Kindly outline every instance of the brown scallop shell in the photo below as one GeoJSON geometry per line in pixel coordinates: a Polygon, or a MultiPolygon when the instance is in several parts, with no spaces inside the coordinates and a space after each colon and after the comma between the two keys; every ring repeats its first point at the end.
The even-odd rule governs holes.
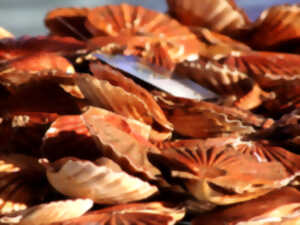
{"type": "Polygon", "coordinates": [[[300,5],[298,4],[288,5],[290,4],[280,5],[274,6],[262,12],[259,18],[251,26],[250,30],[250,34],[246,34],[247,36],[246,38],[248,42],[253,48],[257,49],[281,51],[292,50],[297,46],[296,43],[300,44],[300,5]]]}
{"type": "Polygon", "coordinates": [[[179,221],[183,218],[185,213],[183,208],[176,208],[168,205],[162,202],[152,202],[148,203],[140,203],[121,205],[90,212],[78,218],[57,223],[51,225],[81,225],[88,224],[101,225],[103,224],[112,225],[117,223],[121,225],[129,224],[150,225],[173,225],[179,221]]]}
{"type": "Polygon", "coordinates": [[[103,152],[104,156],[112,159],[116,162],[120,164],[120,166],[128,172],[145,177],[152,179],[156,179],[155,177],[159,174],[159,170],[150,163],[148,159],[148,155],[150,152],[154,152],[158,153],[160,151],[152,145],[146,140],[141,136],[137,134],[128,127],[128,125],[120,123],[120,124],[114,122],[106,119],[102,115],[98,113],[96,108],[91,108],[86,112],[81,115],[81,116],[89,131],[95,139],[96,142],[100,151],[103,152]]]}
{"type": "Polygon", "coordinates": [[[249,22],[248,18],[242,9],[238,8],[233,0],[200,0],[202,1],[194,0],[168,0],[169,11],[171,14],[173,16],[182,23],[186,25],[193,26],[200,26],[205,27],[218,32],[230,34],[234,31],[245,27],[249,22]]]}
{"type": "Polygon", "coordinates": [[[224,101],[226,105],[235,106],[247,110],[252,109],[258,106],[268,99],[273,99],[275,94],[265,92],[256,82],[256,81],[247,74],[243,67],[239,69],[240,64],[234,64],[235,60],[234,56],[227,56],[218,60],[202,57],[201,57],[196,61],[186,61],[178,65],[176,69],[176,72],[185,76],[204,86],[221,95],[225,98],[224,101]]]}
{"type": "Polygon", "coordinates": [[[184,136],[196,138],[203,138],[221,136],[226,136],[234,134],[243,135],[253,133],[258,129],[270,127],[273,123],[273,119],[267,119],[261,116],[256,115],[249,112],[232,107],[221,106],[213,103],[202,101],[196,101],[188,99],[174,97],[161,92],[153,93],[156,98],[158,103],[166,113],[168,120],[174,125],[174,131],[184,136]]]}
{"type": "Polygon", "coordinates": [[[170,170],[171,176],[175,178],[183,178],[184,184],[190,193],[198,199],[203,200],[222,205],[235,203],[255,198],[277,188],[287,185],[294,177],[289,175],[281,164],[277,162],[257,162],[252,156],[246,156],[230,147],[221,146],[208,148],[202,145],[204,141],[190,140],[184,140],[171,143],[167,143],[162,147],[162,154],[158,158],[158,164],[165,165],[165,169],[170,170]]]}
{"type": "Polygon", "coordinates": [[[225,54],[229,54],[230,52],[237,51],[249,51],[252,49],[244,43],[233,39],[228,36],[222,34],[202,27],[192,26],[191,25],[190,29],[198,38],[201,41],[208,45],[207,54],[206,56],[216,57],[216,55],[225,54]]]}
{"type": "Polygon", "coordinates": [[[80,115],[67,115],[58,117],[51,125],[45,133],[43,139],[43,143],[41,148],[44,156],[51,161],[56,160],[63,157],[70,156],[78,157],[84,159],[93,159],[97,158],[101,156],[101,152],[98,151],[94,141],[80,115]]]}
{"type": "Polygon", "coordinates": [[[6,28],[0,27],[0,39],[9,38],[14,38],[14,35],[5,29],[6,28]]]}
{"type": "MultiPolygon", "coordinates": [[[[138,6],[129,5],[124,3],[119,5],[110,5],[93,8],[88,14],[86,26],[95,36],[103,36],[104,32],[107,36],[122,38],[128,36],[146,37],[147,41],[143,43],[143,48],[139,53],[152,51],[151,45],[155,43],[167,43],[163,46],[170,57],[174,62],[179,62],[190,57],[197,57],[198,52],[202,49],[203,45],[199,42],[194,34],[190,32],[188,28],[182,25],[175,20],[162,13],[157,12],[138,6]]],[[[162,57],[161,60],[165,60],[162,57]]]]}
{"type": "Polygon", "coordinates": [[[45,18],[45,24],[53,35],[66,36],[71,36],[81,40],[85,40],[91,37],[91,33],[86,29],[85,25],[85,21],[90,10],[91,9],[85,8],[77,8],[73,7],[75,8],[57,8],[48,12],[45,18]]]}
{"type": "Polygon", "coordinates": [[[205,214],[199,215],[192,221],[192,225],[219,225],[221,220],[223,225],[236,225],[240,224],[247,225],[257,224],[264,225],[294,225],[299,224],[299,219],[300,193],[296,188],[286,187],[281,189],[273,191],[267,194],[256,199],[252,199],[252,200],[212,212],[205,214]]]}
{"type": "Polygon", "coordinates": [[[83,93],[90,102],[94,105],[106,108],[129,118],[132,118],[152,126],[151,139],[160,141],[171,137],[172,124],[167,120],[164,114],[151,95],[147,90],[136,84],[130,79],[109,67],[98,64],[92,64],[91,69],[95,75],[95,77],[89,76],[90,75],[78,76],[77,83],[83,93]]]}
{"type": "Polygon", "coordinates": [[[252,155],[259,162],[279,162],[285,167],[287,172],[293,176],[300,176],[300,155],[295,154],[281,147],[275,145],[266,140],[246,140],[242,140],[242,138],[230,138],[224,142],[227,146],[231,146],[238,151],[246,155],[252,155]]]}
{"type": "Polygon", "coordinates": [[[6,62],[4,66],[0,66],[0,76],[4,76],[2,75],[6,73],[11,73],[15,71],[22,71],[32,73],[42,71],[59,71],[70,74],[75,72],[75,70],[72,64],[65,58],[54,53],[38,52],[40,53],[31,54],[12,60],[6,62]]]}
{"type": "Polygon", "coordinates": [[[77,50],[81,50],[86,48],[86,44],[83,42],[71,37],[62,37],[54,36],[56,37],[40,36],[33,37],[29,36],[25,36],[17,39],[6,39],[0,40],[0,60],[10,60],[19,57],[34,53],[43,51],[44,52],[54,52],[61,55],[73,55],[77,50]]]}
{"type": "Polygon", "coordinates": [[[26,208],[42,201],[48,191],[47,186],[46,176],[44,168],[39,164],[37,159],[27,156],[19,154],[7,154],[1,153],[0,158],[0,214],[5,214],[14,212],[22,210],[26,208]]]}
{"type": "Polygon", "coordinates": [[[78,217],[82,215],[87,211],[93,206],[93,202],[89,199],[77,199],[75,200],[67,200],[47,203],[35,206],[23,211],[5,216],[5,217],[0,218],[0,222],[4,224],[8,224],[29,225],[48,225],[48,224],[66,220],[78,217]]]}
{"type": "Polygon", "coordinates": [[[62,158],[52,164],[46,165],[47,171],[47,176],[50,183],[56,190],[65,195],[75,198],[88,198],[99,204],[118,204],[131,202],[145,199],[152,195],[158,191],[157,187],[150,184],[138,178],[131,176],[121,169],[118,164],[107,158],[100,158],[94,162],[86,161],[75,159],[62,158]]]}

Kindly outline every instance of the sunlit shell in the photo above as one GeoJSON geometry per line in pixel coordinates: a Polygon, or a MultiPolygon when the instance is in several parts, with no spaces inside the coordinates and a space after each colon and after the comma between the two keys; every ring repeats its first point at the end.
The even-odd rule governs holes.
{"type": "MultiPolygon", "coordinates": [[[[217,60],[201,57],[196,61],[185,61],[184,63],[177,65],[176,72],[185,76],[204,86],[217,93],[229,99],[229,105],[235,105],[243,109],[250,109],[254,108],[258,106],[267,99],[273,99],[275,95],[266,92],[261,89],[257,84],[254,79],[248,76],[246,71],[241,70],[245,68],[236,67],[235,60],[233,63],[233,56],[228,56],[217,60]]],[[[239,64],[236,65],[240,66],[239,64]]]]}
{"type": "Polygon", "coordinates": [[[98,146],[100,151],[107,157],[112,159],[120,164],[122,168],[135,174],[139,174],[144,177],[155,179],[155,176],[159,173],[158,169],[151,164],[148,159],[148,154],[151,152],[159,152],[159,150],[157,149],[141,136],[132,131],[128,125],[124,127],[125,124],[121,124],[115,123],[104,118],[103,119],[103,115],[96,115],[99,114],[96,109],[91,108],[90,110],[81,115],[81,116],[89,131],[93,136],[98,146]]]}
{"type": "Polygon", "coordinates": [[[251,26],[250,32],[247,36],[248,41],[250,45],[257,49],[278,50],[293,50],[295,46],[294,44],[296,40],[300,41],[300,5],[298,4],[290,5],[287,4],[283,5],[274,6],[262,12],[260,16],[255,23],[251,26]]]}
{"type": "Polygon", "coordinates": [[[236,108],[232,107],[219,106],[219,105],[213,103],[202,101],[197,101],[181,98],[172,97],[162,93],[156,92],[154,94],[159,104],[165,112],[169,121],[174,125],[174,131],[182,135],[190,137],[199,138],[222,136],[226,136],[234,134],[245,134],[254,133],[257,129],[266,128],[272,125],[273,121],[260,116],[258,116],[247,111],[240,110],[236,108]]]}
{"type": "Polygon", "coordinates": [[[5,154],[1,153],[0,158],[0,214],[5,214],[18,211],[25,209],[29,206],[41,202],[45,196],[47,191],[46,184],[47,184],[45,171],[43,167],[38,163],[37,159],[27,156],[19,154],[5,154]]]}
{"type": "Polygon", "coordinates": [[[86,199],[78,199],[74,200],[69,200],[53,202],[48,203],[35,206],[23,211],[5,216],[5,217],[0,218],[0,222],[7,224],[30,225],[45,225],[74,218],[81,216],[93,206],[93,201],[86,199]]]}
{"type": "Polygon", "coordinates": [[[66,36],[71,36],[81,40],[85,40],[91,36],[91,35],[86,28],[84,23],[88,14],[89,10],[88,8],[77,8],[73,7],[75,8],[57,8],[48,12],[45,18],[45,25],[50,29],[51,33],[55,35],[66,36]]]}
{"type": "Polygon", "coordinates": [[[250,51],[251,49],[250,47],[243,43],[239,41],[233,39],[228,36],[222,34],[202,27],[193,26],[189,28],[197,35],[198,39],[207,44],[208,46],[207,53],[206,51],[206,56],[216,57],[220,57],[220,54],[224,55],[234,51],[250,51]]]}
{"type": "Polygon", "coordinates": [[[75,72],[75,70],[72,64],[65,58],[54,53],[50,53],[41,52],[34,54],[30,54],[24,57],[19,58],[6,62],[5,66],[1,67],[0,65],[0,76],[5,73],[11,73],[15,71],[24,71],[32,73],[41,71],[45,70],[45,71],[49,70],[58,71],[64,72],[70,74],[75,72]]]}
{"type": "Polygon", "coordinates": [[[224,145],[231,146],[238,151],[246,155],[252,155],[259,162],[279,162],[285,167],[287,172],[294,176],[300,176],[300,155],[295,154],[285,149],[278,146],[272,144],[265,140],[243,140],[240,138],[231,138],[224,142],[224,145]]]}
{"type": "Polygon", "coordinates": [[[135,119],[144,123],[152,126],[151,137],[152,140],[163,140],[169,138],[171,135],[172,125],[166,118],[164,114],[151,95],[148,91],[135,83],[118,72],[100,64],[95,64],[91,68],[97,78],[87,75],[78,76],[77,83],[80,89],[89,101],[94,105],[108,109],[120,114],[126,117],[135,119]]]}
{"type": "Polygon", "coordinates": [[[289,175],[281,164],[277,162],[257,162],[253,157],[244,155],[229,147],[224,146],[218,147],[208,148],[202,145],[204,141],[186,140],[163,144],[162,155],[158,156],[159,164],[165,165],[165,169],[169,169],[173,178],[184,178],[184,184],[191,194],[200,200],[204,200],[212,202],[216,204],[230,204],[255,198],[277,188],[287,185],[294,177],[289,175]]]}
{"type": "Polygon", "coordinates": [[[50,165],[46,165],[47,169],[47,176],[49,181],[54,188],[61,193],[74,198],[88,198],[99,204],[117,204],[130,202],[145,199],[159,191],[156,187],[138,178],[131,176],[121,169],[118,164],[115,163],[107,158],[100,158],[93,163],[89,161],[84,161],[77,159],[62,158],[61,160],[57,161],[50,165]]]}
{"type": "Polygon", "coordinates": [[[118,223],[120,225],[134,224],[145,225],[173,225],[179,221],[183,218],[185,213],[183,208],[175,208],[161,202],[151,202],[149,203],[131,204],[121,205],[90,212],[76,219],[68,220],[63,222],[52,224],[55,225],[83,225],[87,224],[102,225],[102,224],[111,225],[118,223]]]}
{"type": "Polygon", "coordinates": [[[56,160],[62,157],[71,156],[78,157],[84,159],[94,159],[101,156],[101,154],[98,150],[91,135],[85,125],[80,115],[67,115],[58,117],[51,125],[44,135],[43,140],[42,150],[45,157],[50,160],[56,160]]]}
{"type": "MultiPolygon", "coordinates": [[[[203,45],[199,42],[194,34],[190,32],[188,28],[182,25],[175,20],[162,13],[157,12],[138,6],[129,5],[124,3],[119,5],[112,5],[97,7],[91,10],[88,14],[86,25],[90,32],[91,32],[96,36],[103,36],[104,32],[107,36],[118,37],[131,36],[146,37],[147,41],[143,43],[143,49],[140,50],[141,53],[144,52],[152,51],[151,45],[155,43],[163,42],[167,43],[164,46],[170,58],[175,62],[179,62],[190,57],[196,57],[199,51],[202,49],[203,45]]],[[[165,60],[162,57],[161,60],[165,60]]]]}
{"type": "Polygon", "coordinates": [[[294,225],[299,224],[300,209],[300,192],[296,189],[289,187],[285,187],[285,188],[273,191],[269,193],[264,196],[249,201],[222,209],[209,213],[200,215],[192,221],[192,225],[220,225],[220,221],[225,225],[236,225],[240,224],[247,225],[255,225],[253,224],[262,225],[294,225]]]}
{"type": "Polygon", "coordinates": [[[249,23],[249,20],[244,12],[239,8],[237,6],[233,0],[200,0],[202,1],[194,0],[168,0],[169,11],[172,15],[182,23],[186,25],[201,26],[211,29],[211,30],[230,34],[234,31],[244,27],[249,23]]]}
{"type": "Polygon", "coordinates": [[[14,38],[14,35],[5,29],[6,28],[0,27],[0,39],[7,38],[14,38]]]}

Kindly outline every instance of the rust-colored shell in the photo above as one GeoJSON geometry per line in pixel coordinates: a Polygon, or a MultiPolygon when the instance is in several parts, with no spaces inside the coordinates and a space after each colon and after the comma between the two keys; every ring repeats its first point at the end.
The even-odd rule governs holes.
{"type": "Polygon", "coordinates": [[[148,203],[140,203],[120,205],[91,212],[76,219],[68,220],[67,221],[53,224],[54,225],[77,225],[86,224],[103,225],[101,224],[114,225],[118,220],[118,224],[122,225],[129,224],[152,225],[173,225],[179,221],[184,217],[185,213],[183,208],[169,206],[162,202],[152,202],[148,203]]]}
{"type": "Polygon", "coordinates": [[[103,154],[104,156],[112,159],[120,164],[126,171],[134,174],[138,174],[143,177],[150,179],[156,179],[156,175],[160,173],[158,169],[156,168],[149,162],[148,155],[150,152],[154,152],[158,153],[160,151],[152,145],[146,140],[134,132],[128,125],[124,124],[118,124],[103,118],[103,115],[98,113],[96,108],[91,108],[88,111],[81,115],[81,116],[89,131],[94,137],[99,149],[103,154]]]}
{"type": "Polygon", "coordinates": [[[259,18],[251,26],[249,33],[245,38],[252,47],[256,49],[273,50],[289,51],[293,52],[296,45],[300,43],[300,5],[298,4],[291,5],[287,4],[282,5],[274,6],[262,12],[259,18]]]}
{"type": "Polygon", "coordinates": [[[53,10],[48,12],[45,18],[45,24],[50,30],[52,35],[67,36],[71,36],[76,38],[80,40],[86,40],[86,39],[91,37],[91,33],[86,29],[85,25],[85,21],[88,14],[89,10],[88,8],[77,8],[73,7],[75,8],[57,8],[53,10]]]}
{"type": "Polygon", "coordinates": [[[237,205],[230,206],[224,209],[220,209],[216,211],[198,216],[192,221],[192,225],[219,225],[221,220],[223,225],[235,225],[239,224],[248,225],[254,224],[275,225],[294,225],[298,224],[299,220],[299,216],[300,194],[298,190],[290,187],[287,187],[282,189],[276,190],[269,193],[256,199],[251,200],[237,205]]]}
{"type": "Polygon", "coordinates": [[[95,76],[93,77],[88,75],[78,76],[77,83],[81,90],[89,101],[94,105],[108,109],[120,114],[126,117],[135,119],[144,123],[152,126],[151,135],[150,139],[160,141],[171,137],[172,125],[166,118],[162,110],[157,104],[150,93],[145,89],[138,85],[132,80],[126,77],[119,72],[107,66],[98,63],[96,64],[92,64],[91,69],[95,76]]]}
{"type": "Polygon", "coordinates": [[[255,198],[277,188],[287,185],[295,177],[288,174],[280,163],[276,162],[258,162],[251,156],[246,156],[230,147],[223,146],[217,147],[212,147],[208,148],[202,145],[203,141],[191,140],[182,140],[169,143],[165,143],[162,147],[162,154],[156,158],[160,159],[157,163],[165,166],[165,169],[170,170],[171,176],[175,178],[183,178],[184,184],[190,193],[198,199],[208,201],[222,205],[235,203],[255,198]]]}
{"type": "Polygon", "coordinates": [[[165,112],[169,121],[174,125],[174,131],[184,136],[196,138],[204,138],[220,136],[226,136],[234,134],[242,135],[254,133],[259,129],[269,127],[273,124],[273,120],[258,116],[249,112],[232,107],[221,106],[213,103],[173,97],[160,92],[155,92],[154,94],[159,104],[165,112]]]}
{"type": "Polygon", "coordinates": [[[230,34],[235,31],[244,27],[249,23],[249,20],[245,13],[239,8],[237,6],[233,0],[200,0],[202,1],[194,0],[168,0],[169,11],[172,15],[182,23],[186,25],[193,26],[202,26],[210,29],[214,31],[230,34]]]}
{"type": "Polygon", "coordinates": [[[63,158],[51,164],[47,165],[47,176],[49,181],[54,188],[61,193],[74,198],[88,198],[99,204],[121,204],[145,199],[152,195],[158,191],[157,187],[128,174],[120,168],[120,166],[107,158],[100,158],[94,162],[80,160],[75,158],[63,158]]]}
{"type": "MultiPolygon", "coordinates": [[[[103,36],[103,32],[109,37],[115,38],[111,44],[117,44],[123,40],[142,37],[144,39],[143,43],[137,42],[137,45],[133,44],[125,47],[130,53],[135,52],[140,56],[144,54],[149,56],[153,50],[151,46],[160,43],[170,58],[175,62],[179,62],[191,57],[196,58],[198,53],[203,49],[203,45],[198,41],[196,37],[187,27],[183,26],[175,20],[162,13],[157,12],[138,6],[129,5],[124,3],[119,5],[110,5],[93,8],[88,14],[86,26],[95,36],[103,36]],[[138,51],[137,47],[142,43],[142,49],[138,51]],[[134,50],[129,50],[131,46],[134,50]]],[[[96,38],[93,42],[96,47],[97,43],[96,38]]],[[[165,60],[161,56],[160,60],[165,60]]]]}

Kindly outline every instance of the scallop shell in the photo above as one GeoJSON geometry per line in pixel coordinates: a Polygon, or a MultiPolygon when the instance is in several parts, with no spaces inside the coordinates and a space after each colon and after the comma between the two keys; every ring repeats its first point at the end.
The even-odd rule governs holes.
{"type": "Polygon", "coordinates": [[[266,140],[253,140],[249,139],[243,140],[240,138],[232,138],[234,139],[229,139],[224,143],[228,146],[231,146],[238,151],[246,155],[252,155],[259,162],[279,162],[285,167],[287,172],[293,176],[300,176],[300,156],[289,151],[281,147],[277,146],[266,140]]]}
{"type": "Polygon", "coordinates": [[[222,205],[235,203],[252,199],[271,191],[272,190],[286,185],[295,177],[289,175],[281,164],[277,162],[257,162],[253,157],[243,155],[232,148],[223,146],[208,148],[202,145],[203,142],[198,142],[195,140],[183,140],[170,143],[166,143],[162,150],[162,155],[157,158],[161,160],[157,164],[164,164],[170,171],[173,178],[184,178],[184,184],[190,193],[198,199],[203,200],[222,205]]]}
{"type": "Polygon", "coordinates": [[[100,157],[101,153],[98,151],[93,139],[80,115],[68,115],[64,116],[60,116],[54,121],[46,132],[43,138],[42,150],[44,157],[52,161],[63,157],[70,156],[78,157],[84,159],[94,159],[100,157]]]}
{"type": "Polygon", "coordinates": [[[221,136],[226,136],[234,134],[243,135],[253,133],[255,133],[257,129],[270,127],[273,123],[273,119],[267,119],[249,112],[232,107],[221,106],[213,103],[202,101],[197,101],[169,96],[163,93],[157,92],[153,94],[156,98],[158,103],[166,113],[168,120],[174,125],[174,131],[184,136],[196,138],[203,138],[221,136]]]}
{"type": "Polygon", "coordinates": [[[90,67],[97,78],[88,75],[78,76],[77,83],[83,93],[90,101],[94,105],[108,109],[120,114],[126,117],[131,118],[152,126],[151,137],[152,140],[163,140],[169,138],[171,135],[172,126],[165,116],[161,109],[147,90],[136,84],[130,79],[125,77],[120,73],[106,66],[99,64],[94,64],[90,67]],[[154,130],[158,126],[158,131],[154,130]]]}
{"type": "MultiPolygon", "coordinates": [[[[147,54],[148,51],[152,51],[151,45],[155,43],[166,43],[164,46],[169,57],[175,62],[179,62],[190,57],[196,57],[198,53],[204,46],[199,42],[194,34],[190,32],[188,28],[182,25],[175,20],[170,18],[165,14],[146,9],[140,6],[134,6],[123,3],[119,5],[112,5],[97,7],[91,10],[88,14],[86,25],[90,32],[97,36],[103,36],[103,32],[108,36],[121,39],[124,37],[145,37],[146,39],[142,46],[140,53],[147,54]]],[[[159,59],[163,61],[164,57],[159,59]]],[[[135,45],[131,46],[136,49],[135,45]]],[[[126,49],[131,52],[130,48],[126,49]]]]}
{"type": "Polygon", "coordinates": [[[148,154],[151,152],[159,152],[159,150],[157,149],[146,140],[137,134],[133,132],[129,133],[128,129],[124,129],[124,126],[119,126],[123,124],[117,124],[102,117],[104,116],[98,113],[96,109],[91,109],[81,115],[81,116],[89,131],[94,137],[100,151],[107,157],[112,159],[120,164],[127,172],[130,171],[135,174],[138,174],[149,179],[156,179],[155,176],[159,174],[159,170],[151,164],[148,159],[148,154]]]}
{"type": "Polygon", "coordinates": [[[65,58],[54,53],[52,53],[38,52],[40,53],[32,54],[19,58],[6,62],[5,66],[1,67],[0,68],[0,76],[3,76],[3,74],[8,73],[19,71],[32,73],[42,71],[60,71],[68,74],[75,73],[75,70],[72,64],[65,58]]]}
{"type": "Polygon", "coordinates": [[[119,167],[119,165],[106,158],[101,158],[94,163],[77,159],[70,159],[64,158],[47,166],[47,176],[50,183],[56,190],[70,197],[83,198],[88,198],[99,204],[120,204],[145,199],[152,195],[158,191],[157,187],[128,174],[119,167]]]}
{"type": "Polygon", "coordinates": [[[253,199],[249,201],[212,212],[205,214],[199,215],[192,221],[192,225],[219,225],[221,220],[223,224],[237,225],[239,224],[248,225],[256,224],[271,225],[294,225],[299,224],[299,215],[300,197],[300,193],[297,189],[289,187],[285,187],[285,188],[273,191],[267,194],[256,199],[253,199]]]}
{"type": "Polygon", "coordinates": [[[16,213],[0,218],[0,222],[5,224],[10,223],[8,224],[29,225],[45,225],[78,217],[82,215],[87,211],[93,206],[93,202],[89,199],[78,199],[74,200],[69,200],[53,202],[48,203],[35,206],[23,211],[16,213]]]}
{"type": "Polygon", "coordinates": [[[3,154],[3,152],[0,156],[0,200],[0,214],[6,214],[18,211],[25,209],[29,206],[41,202],[45,196],[48,189],[46,188],[45,171],[43,167],[39,164],[37,160],[31,157],[19,154],[3,154]]]}
{"type": "Polygon", "coordinates": [[[208,57],[210,56],[212,57],[217,54],[219,54],[223,52],[227,54],[234,51],[249,51],[252,49],[244,43],[237,40],[233,39],[228,36],[222,34],[202,27],[193,26],[188,28],[197,36],[199,40],[205,43],[209,46],[207,50],[208,57]]]}
{"type": "Polygon", "coordinates": [[[73,7],[75,8],[57,8],[48,12],[45,18],[45,24],[51,32],[51,34],[55,35],[64,36],[71,36],[81,40],[85,40],[91,37],[91,33],[86,29],[85,25],[85,21],[90,10],[91,9],[85,8],[77,8],[73,7]]]}
{"type": "Polygon", "coordinates": [[[291,51],[295,46],[294,44],[296,40],[300,41],[300,4],[289,5],[289,4],[282,5],[274,6],[262,12],[260,16],[256,21],[251,27],[250,32],[247,36],[248,42],[254,48],[258,49],[271,50],[284,50],[288,47],[291,51]]]}
{"type": "Polygon", "coordinates": [[[55,52],[56,54],[67,55],[73,55],[77,50],[81,50],[86,48],[86,44],[83,42],[71,37],[62,37],[54,36],[56,37],[42,36],[31,37],[30,36],[26,36],[16,39],[6,39],[0,40],[0,60],[9,60],[24,56],[30,54],[38,52],[55,52]]]}
{"type": "Polygon", "coordinates": [[[162,202],[151,202],[149,203],[141,203],[121,205],[90,212],[78,218],[54,224],[52,225],[78,225],[89,224],[100,225],[104,224],[111,225],[116,224],[116,222],[121,225],[129,224],[152,225],[173,225],[179,221],[183,218],[185,213],[183,208],[175,208],[167,205],[162,202]]]}
{"type": "Polygon", "coordinates": [[[196,0],[168,0],[169,12],[178,20],[185,25],[202,26],[218,32],[230,34],[234,31],[245,27],[249,22],[249,20],[244,12],[239,8],[237,6],[233,0],[201,0],[201,2],[196,0]]]}

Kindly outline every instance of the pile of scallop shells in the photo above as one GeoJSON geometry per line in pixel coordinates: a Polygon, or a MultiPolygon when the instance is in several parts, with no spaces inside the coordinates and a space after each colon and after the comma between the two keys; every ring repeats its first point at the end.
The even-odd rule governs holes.
{"type": "Polygon", "coordinates": [[[93,8],[61,8],[50,11],[44,19],[49,32],[48,36],[27,36],[16,38],[4,28],[0,30],[0,224],[39,225],[79,225],[140,224],[159,225],[163,224],[228,225],[300,225],[300,191],[299,187],[300,161],[300,73],[300,5],[280,5],[266,9],[256,21],[251,22],[243,11],[231,0],[167,0],[169,8],[167,13],[156,12],[142,7],[125,4],[101,6],[93,8]],[[136,55],[146,65],[163,68],[164,75],[172,79],[172,73],[180,74],[217,93],[219,98],[200,101],[176,97],[166,93],[94,58],[96,52],[112,54],[136,55]]]}

